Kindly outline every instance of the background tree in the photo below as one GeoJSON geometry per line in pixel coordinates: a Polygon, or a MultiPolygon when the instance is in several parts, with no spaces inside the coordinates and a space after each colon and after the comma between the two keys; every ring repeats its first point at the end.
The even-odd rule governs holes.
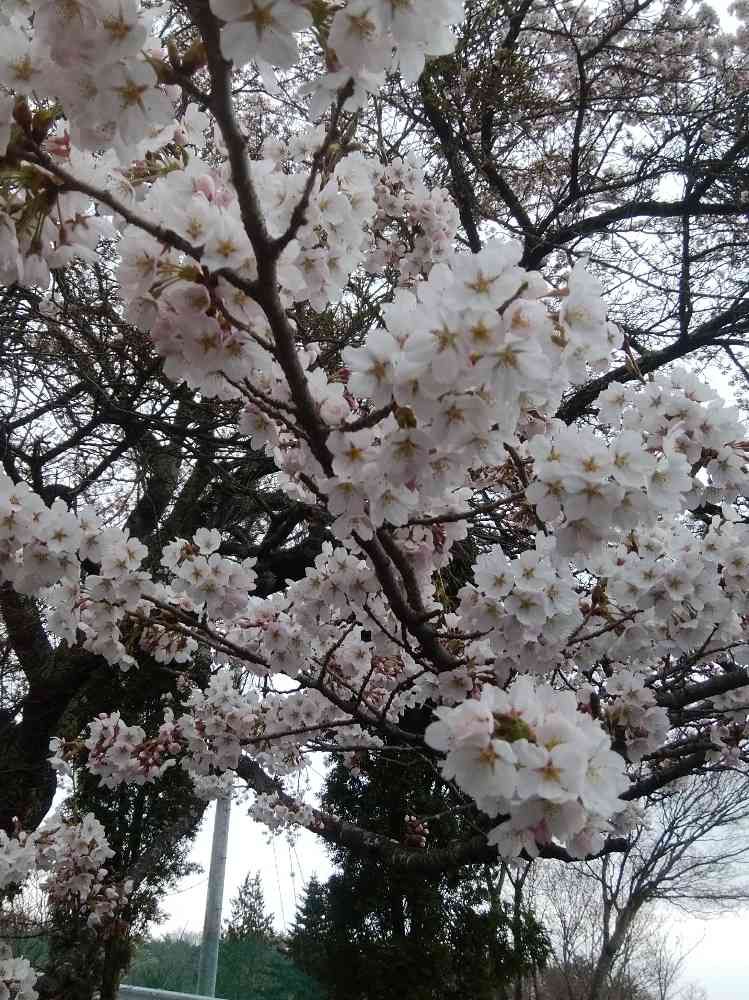
{"type": "Polygon", "coordinates": [[[228,940],[254,938],[269,942],[273,937],[273,916],[266,911],[260,872],[252,874],[248,872],[231,902],[231,914],[224,931],[224,938],[228,940]]]}
{"type": "Polygon", "coordinates": [[[629,989],[631,981],[656,998],[672,996],[686,955],[672,927],[662,922],[660,915],[672,907],[680,912],[707,913],[743,908],[749,901],[747,819],[747,786],[743,776],[714,776],[701,783],[688,780],[659,795],[653,805],[650,825],[639,829],[621,854],[567,867],[552,865],[539,873],[530,895],[548,928],[554,947],[554,978],[560,990],[563,983],[568,1000],[606,1000],[612,991],[629,989]]]}
{"type": "Polygon", "coordinates": [[[329,925],[328,884],[320,882],[314,874],[305,886],[302,900],[297,907],[294,923],[288,937],[289,954],[299,967],[322,983],[328,979],[333,957],[329,952],[329,944],[333,939],[333,932],[329,925]]]}
{"type": "Polygon", "coordinates": [[[648,927],[643,927],[641,932],[647,937],[647,954],[644,972],[649,980],[648,985],[651,995],[657,1000],[669,1000],[693,989],[694,984],[687,984],[683,990],[679,989],[680,980],[683,978],[684,966],[691,949],[686,949],[673,931],[659,932],[652,924],[648,927]]]}
{"type": "MultiPolygon", "coordinates": [[[[640,914],[633,922],[598,996],[605,1000],[681,1000],[682,994],[696,984],[681,985],[684,967],[691,950],[683,945],[673,927],[651,910],[640,914]]],[[[590,996],[595,973],[598,939],[593,942],[591,954],[587,954],[582,938],[575,942],[575,951],[564,954],[552,932],[554,955],[545,970],[531,980],[524,983],[519,995],[530,1000],[576,1000],[590,996]]],[[[567,904],[570,908],[578,898],[572,889],[568,895],[567,904]]],[[[583,914],[577,924],[590,919],[591,913],[583,914]]],[[[592,926],[592,938],[596,939],[596,927],[592,926]]]]}
{"type": "MultiPolygon", "coordinates": [[[[226,939],[220,948],[216,993],[227,1000],[303,1000],[325,1000],[323,992],[313,978],[303,972],[271,944],[256,937],[226,939]]],[[[137,947],[134,960],[126,977],[128,984],[190,994],[195,989],[199,955],[199,941],[190,935],[180,934],[144,940],[137,947]]]]}
{"type": "MultiPolygon", "coordinates": [[[[509,983],[544,966],[549,948],[543,929],[520,898],[517,908],[502,898],[502,881],[507,870],[486,865],[483,869],[410,876],[408,870],[388,874],[381,861],[340,849],[331,852],[337,869],[324,886],[311,880],[290,937],[290,951],[300,965],[324,983],[333,998],[360,998],[364,1000],[395,1000],[405,988],[413,998],[458,997],[468,995],[486,1000],[508,997],[509,983]]],[[[451,841],[462,818],[447,809],[446,788],[425,763],[408,758],[394,748],[348,767],[339,761],[328,774],[323,795],[324,807],[352,822],[392,838],[437,846],[451,841]]]]}

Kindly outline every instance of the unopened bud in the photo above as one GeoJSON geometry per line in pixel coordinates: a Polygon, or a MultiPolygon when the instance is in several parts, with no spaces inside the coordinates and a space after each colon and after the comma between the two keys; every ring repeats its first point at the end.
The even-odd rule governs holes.
{"type": "Polygon", "coordinates": [[[153,56],[149,56],[148,60],[156,75],[159,83],[166,85],[174,85],[178,83],[174,70],[164,59],[153,56]]]}
{"type": "Polygon", "coordinates": [[[399,427],[402,429],[412,429],[417,427],[417,421],[414,412],[408,407],[397,406],[394,412],[394,415],[399,427]]]}
{"type": "Polygon", "coordinates": [[[205,47],[202,41],[195,41],[187,50],[182,57],[181,66],[182,73],[190,76],[206,65],[207,59],[207,55],[205,47]]]}
{"type": "Polygon", "coordinates": [[[33,117],[27,101],[24,97],[18,97],[15,102],[13,113],[14,120],[27,133],[31,131],[33,121],[33,117]]]}

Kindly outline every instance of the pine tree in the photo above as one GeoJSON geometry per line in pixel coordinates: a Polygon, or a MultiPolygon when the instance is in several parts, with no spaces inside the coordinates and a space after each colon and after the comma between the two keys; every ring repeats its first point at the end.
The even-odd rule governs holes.
{"type": "MultiPolygon", "coordinates": [[[[290,951],[297,964],[324,985],[332,1000],[462,1000],[502,1000],[509,995],[516,977],[543,966],[549,946],[544,932],[531,913],[516,914],[496,896],[491,869],[466,871],[459,868],[431,877],[405,869],[385,872],[381,861],[337,849],[333,853],[338,869],[325,885],[311,880],[290,937],[290,951]]],[[[425,763],[405,762],[395,749],[362,762],[357,774],[337,762],[328,776],[324,796],[325,806],[351,822],[366,823],[369,828],[400,841],[410,834],[408,817],[430,816],[428,835],[430,847],[449,844],[460,832],[461,816],[449,809],[449,790],[425,763]],[[418,777],[412,771],[418,767],[425,773],[418,777]]],[[[416,712],[403,726],[411,731],[420,723],[416,712]]]]}
{"type": "Polygon", "coordinates": [[[225,939],[232,940],[253,938],[269,942],[274,936],[272,916],[266,912],[263,891],[259,871],[254,874],[248,873],[231,902],[231,915],[224,933],[225,939]]]}
{"type": "Polygon", "coordinates": [[[328,886],[322,883],[313,875],[307,884],[303,901],[298,907],[294,924],[289,937],[289,953],[293,960],[304,972],[321,980],[326,976],[328,961],[327,957],[330,934],[330,923],[328,919],[328,886]]]}

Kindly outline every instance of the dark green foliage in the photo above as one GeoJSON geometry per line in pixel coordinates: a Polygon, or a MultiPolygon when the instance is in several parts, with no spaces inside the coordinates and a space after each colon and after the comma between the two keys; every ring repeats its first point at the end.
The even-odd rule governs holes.
{"type": "Polygon", "coordinates": [[[314,875],[307,884],[303,902],[298,908],[294,925],[289,940],[289,953],[296,963],[308,973],[321,981],[326,981],[329,977],[329,968],[333,957],[330,953],[335,946],[335,933],[332,927],[329,900],[329,884],[320,883],[314,875]]]}
{"type": "Polygon", "coordinates": [[[253,938],[268,941],[273,938],[273,917],[266,912],[263,891],[259,873],[252,875],[248,872],[231,903],[231,915],[225,931],[225,939],[232,940],[253,938]]]}
{"type": "Polygon", "coordinates": [[[12,955],[19,957],[26,957],[34,969],[42,968],[48,959],[48,945],[47,938],[40,934],[16,939],[10,938],[2,943],[9,945],[12,955]]]}
{"type": "MultiPolygon", "coordinates": [[[[544,965],[550,947],[543,929],[528,912],[513,913],[496,892],[496,871],[489,869],[452,869],[431,877],[404,869],[388,869],[376,858],[357,856],[337,848],[333,853],[339,869],[324,886],[312,879],[290,938],[290,952],[300,966],[325,984],[333,1000],[491,1000],[505,996],[503,985],[513,983],[516,977],[544,965]]],[[[406,816],[429,817],[428,846],[445,846],[460,835],[466,815],[451,807],[451,793],[424,757],[395,751],[371,756],[357,775],[337,763],[327,780],[324,806],[344,818],[402,842],[407,834],[406,816]]],[[[416,712],[402,724],[410,731],[424,722],[416,712]]]]}
{"type": "MultiPolygon", "coordinates": [[[[227,1000],[326,1000],[325,995],[315,981],[303,972],[273,945],[255,938],[223,940],[220,948],[216,995],[227,1000]]],[[[139,947],[126,979],[129,984],[188,993],[194,991],[197,978],[199,944],[192,937],[182,935],[147,941],[139,947]]]]}
{"type": "Polygon", "coordinates": [[[510,996],[513,982],[536,968],[544,968],[549,952],[549,943],[543,928],[529,912],[521,912],[515,926],[509,903],[491,907],[478,879],[466,878],[426,885],[418,892],[393,879],[389,888],[357,879],[359,872],[334,875],[325,886],[311,880],[290,939],[290,953],[299,966],[322,982],[333,1000],[461,1000],[497,1000],[510,996]]]}
{"type": "Polygon", "coordinates": [[[318,984],[275,948],[257,939],[235,939],[222,942],[220,952],[216,994],[228,1000],[324,1000],[324,993],[318,984]]]}
{"type": "Polygon", "coordinates": [[[123,979],[127,984],[179,992],[190,992],[194,990],[197,979],[199,951],[198,935],[175,934],[156,939],[148,939],[136,946],[134,959],[123,979]]]}

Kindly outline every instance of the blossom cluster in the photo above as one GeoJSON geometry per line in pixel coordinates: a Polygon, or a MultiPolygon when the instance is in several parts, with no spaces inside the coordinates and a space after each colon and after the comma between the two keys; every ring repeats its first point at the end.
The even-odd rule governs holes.
{"type": "Polygon", "coordinates": [[[253,570],[255,559],[244,559],[241,563],[221,557],[218,552],[221,539],[217,530],[198,529],[192,542],[182,539],[177,539],[166,546],[161,559],[162,565],[173,573],[172,589],[176,593],[185,596],[189,601],[180,600],[181,608],[199,609],[212,618],[220,616],[226,619],[233,619],[246,608],[247,596],[254,588],[256,576],[253,570]]]}
{"type": "Polygon", "coordinates": [[[625,744],[628,761],[638,761],[648,752],[653,752],[666,740],[670,727],[668,715],[665,709],[656,704],[656,696],[652,689],[645,687],[643,674],[622,668],[605,684],[611,699],[605,708],[607,725],[612,735],[625,744]]]}
{"type": "Polygon", "coordinates": [[[487,684],[478,700],[468,700],[455,707],[437,708],[437,720],[426,729],[426,743],[447,754],[441,772],[471,796],[487,816],[509,816],[489,833],[489,842],[497,844],[502,854],[512,857],[524,850],[535,856],[540,845],[556,839],[580,857],[602,846],[604,832],[610,830],[609,818],[623,806],[618,798],[628,785],[623,761],[613,750],[602,728],[591,718],[579,712],[575,696],[522,676],[504,691],[487,684]]]}
{"type": "Polygon", "coordinates": [[[414,153],[402,158],[396,158],[385,166],[375,185],[374,194],[377,211],[371,224],[376,248],[366,257],[365,268],[373,273],[380,273],[389,267],[399,271],[402,284],[429,272],[432,264],[449,256],[458,226],[459,218],[456,206],[446,189],[426,187],[423,166],[414,153]]]}
{"type": "MultiPolygon", "coordinates": [[[[397,67],[405,79],[413,81],[421,74],[426,56],[445,55],[454,49],[455,39],[448,26],[463,20],[463,0],[349,0],[346,5],[338,7],[329,26],[317,19],[326,36],[325,44],[328,72],[304,89],[313,94],[312,113],[319,113],[328,105],[334,95],[348,84],[350,89],[345,104],[346,110],[354,110],[361,105],[367,93],[377,91],[384,81],[386,71],[397,67]]],[[[241,65],[253,59],[259,63],[288,68],[296,62],[298,53],[295,35],[314,26],[315,5],[305,0],[211,0],[211,11],[226,24],[221,31],[221,48],[225,57],[241,65]]]]}
{"type": "MultiPolygon", "coordinates": [[[[199,269],[184,255],[168,249],[136,226],[125,227],[120,244],[119,280],[131,321],[150,333],[171,378],[184,380],[210,397],[245,398],[245,412],[240,426],[256,446],[290,451],[288,428],[273,416],[290,401],[284,374],[268,347],[270,332],[266,316],[252,297],[223,276],[229,268],[245,283],[257,279],[257,263],[251,243],[242,226],[236,194],[222,171],[211,170],[197,160],[157,178],[140,201],[139,210],[160,221],[195,247],[199,269]]],[[[304,161],[325,139],[321,130],[314,127],[290,144],[268,139],[263,146],[263,158],[250,164],[257,196],[267,207],[265,222],[271,236],[279,238],[295,227],[278,263],[279,290],[283,303],[308,302],[319,311],[340,297],[352,271],[361,265],[374,272],[395,268],[404,284],[446,258],[457,227],[457,213],[446,192],[427,188],[422,164],[413,156],[384,168],[373,159],[354,152],[340,158],[327,181],[316,179],[305,195],[312,166],[304,161]],[[294,212],[304,197],[304,224],[294,222],[294,212]]],[[[352,410],[343,383],[329,380],[315,363],[316,351],[299,354],[308,374],[308,383],[324,418],[340,424],[352,410]]]]}
{"type": "MultiPolygon", "coordinates": [[[[240,690],[235,670],[224,668],[214,674],[205,688],[191,687],[185,698],[186,711],[177,718],[170,707],[165,708],[164,720],[155,736],[149,737],[141,727],[126,725],[119,712],[101,714],[89,724],[89,735],[81,742],[87,753],[86,767],[109,788],[125,783],[143,784],[157,781],[167,769],[180,763],[191,776],[198,795],[210,799],[231,789],[231,774],[237,767],[242,753],[251,745],[253,759],[280,777],[299,769],[303,762],[296,733],[320,732],[346,723],[346,741],[365,749],[380,746],[383,742],[354,725],[321,694],[313,689],[262,698],[256,689],[240,690]]],[[[60,772],[67,772],[80,748],[77,741],[53,739],[50,745],[52,765],[60,772]]],[[[18,852],[9,857],[21,873],[24,859],[18,852]]]]}
{"type": "MultiPolygon", "coordinates": [[[[170,725],[171,719],[167,718],[155,739],[148,739],[144,730],[137,726],[128,726],[121,720],[119,712],[108,714],[102,713],[89,724],[89,734],[83,745],[88,752],[87,769],[98,776],[105,787],[114,787],[121,783],[143,783],[161,776],[175,762],[173,754],[181,748],[179,732],[170,725]]],[[[54,752],[50,760],[57,770],[64,772],[68,770],[67,758],[72,748],[59,739],[52,739],[50,748],[54,752]]]]}
{"type": "MultiPolygon", "coordinates": [[[[641,386],[612,383],[598,398],[600,419],[617,430],[620,426],[630,433],[639,432],[642,436],[641,447],[649,453],[669,451],[682,456],[691,469],[704,469],[707,478],[691,483],[693,492],[687,498],[690,509],[703,502],[730,501],[749,492],[746,429],[736,407],[728,405],[715,390],[686,369],[676,369],[662,375],[657,381],[641,386]]],[[[648,490],[673,491],[672,478],[655,476],[648,484],[648,490]]]]}
{"type": "MultiPolygon", "coordinates": [[[[134,319],[151,329],[174,377],[183,377],[195,366],[205,384],[209,362],[228,365],[239,356],[252,364],[258,342],[246,332],[263,333],[263,314],[223,280],[214,294],[205,272],[231,268],[248,281],[257,273],[254,255],[240,219],[235,193],[222,172],[172,159],[149,177],[146,156],[161,155],[169,143],[202,145],[207,116],[191,107],[174,121],[175,73],[155,32],[154,17],[135,0],[76,0],[69,4],[38,0],[10,9],[0,55],[0,93],[6,87],[16,96],[0,97],[0,154],[11,167],[0,192],[0,279],[48,288],[51,271],[75,259],[95,260],[98,243],[117,235],[108,204],[95,207],[89,185],[119,198],[157,226],[166,226],[195,248],[191,261],[165,249],[155,238],[133,227],[122,236],[120,278],[134,319]],[[58,166],[72,173],[87,185],[85,192],[59,181],[58,166]],[[51,110],[34,104],[39,94],[60,100],[51,110]],[[162,287],[158,300],[140,297],[157,280],[162,287]],[[180,331],[189,315],[191,334],[184,342],[180,331]]],[[[447,25],[462,18],[462,4],[455,0],[367,3],[352,0],[322,24],[318,37],[327,66],[336,68],[310,86],[317,98],[331,102],[330,84],[344,89],[352,76],[377,82],[394,59],[420,73],[426,55],[450,51],[455,40],[447,25]],[[359,46],[383,65],[376,73],[369,57],[360,58],[359,46]]],[[[322,308],[340,293],[351,271],[368,251],[366,228],[376,209],[372,195],[379,164],[349,155],[346,167],[308,193],[304,220],[282,256],[279,278],[287,296],[322,308]]],[[[301,0],[215,0],[214,13],[227,23],[221,34],[225,54],[241,63],[253,57],[285,67],[296,51],[294,33],[312,25],[311,4],[301,0]]],[[[407,270],[445,250],[456,230],[457,212],[445,193],[428,191],[410,165],[389,165],[377,186],[381,221],[395,217],[416,230],[407,270]]],[[[251,165],[253,181],[266,211],[268,232],[285,233],[308,182],[302,147],[314,155],[325,135],[313,128],[307,139],[286,144],[267,140],[264,159],[251,165]],[[295,156],[297,170],[280,169],[287,155],[295,156]]],[[[225,387],[217,380],[202,388],[220,394],[225,387]]]]}
{"type": "Polygon", "coordinates": [[[14,885],[20,885],[34,869],[36,865],[36,839],[34,834],[20,832],[15,836],[10,836],[4,831],[0,831],[0,891],[14,885]]]}
{"type": "Polygon", "coordinates": [[[33,870],[45,874],[44,887],[50,899],[58,903],[72,903],[85,912],[89,926],[94,927],[112,918],[126,901],[132,890],[132,883],[128,881],[116,884],[111,881],[105,863],[115,854],[108,844],[102,824],[91,814],[87,814],[78,822],[66,822],[55,816],[39,830],[32,833],[21,832],[10,837],[0,832],[0,890],[21,883],[33,870]]]}
{"type": "Polygon", "coordinates": [[[294,808],[280,801],[276,794],[257,794],[247,813],[255,820],[262,823],[270,830],[276,832],[299,826],[312,829],[317,821],[311,806],[303,805],[298,808],[294,808]]]}
{"type": "Polygon", "coordinates": [[[5,160],[4,180],[0,194],[0,277],[4,283],[22,282],[47,288],[51,270],[63,267],[75,258],[94,261],[100,241],[116,235],[111,220],[95,210],[90,196],[74,189],[63,190],[43,167],[28,163],[25,144],[30,137],[45,141],[45,152],[52,163],[69,165],[89,181],[99,177],[105,187],[116,181],[111,172],[144,152],[167,125],[174,125],[173,104],[159,80],[160,41],[151,33],[152,19],[137,0],[73,0],[69,4],[50,0],[34,0],[30,3],[2,5],[7,12],[0,42],[0,159],[5,160]],[[36,102],[43,95],[54,103],[36,102]],[[56,98],[65,112],[64,124],[56,98]]]}
{"type": "Polygon", "coordinates": [[[146,553],[145,546],[117,527],[104,528],[95,512],[86,509],[75,515],[61,500],[48,506],[23,483],[15,483],[4,473],[0,473],[0,579],[12,585],[18,593],[32,595],[44,591],[51,607],[49,622],[51,630],[73,645],[82,638],[82,646],[127,669],[134,661],[121,639],[120,624],[126,613],[138,609],[143,594],[155,592],[155,587],[139,567],[146,553]],[[85,560],[97,564],[99,573],[82,576],[82,564],[85,560]]]}
{"type": "Polygon", "coordinates": [[[4,29],[0,57],[0,85],[11,90],[19,97],[40,93],[59,96],[63,100],[73,143],[79,148],[95,150],[105,146],[114,146],[128,152],[135,151],[150,127],[167,123],[173,118],[172,105],[161,87],[149,52],[155,57],[161,47],[156,35],[152,34],[150,17],[137,0],[77,0],[63,4],[53,0],[32,0],[20,7],[4,29]],[[33,14],[33,29],[28,16],[33,14]]]}
{"type": "Polygon", "coordinates": [[[91,814],[86,814],[80,822],[64,823],[51,827],[46,836],[43,830],[38,842],[39,849],[38,868],[49,873],[44,888],[52,901],[63,902],[72,898],[87,914],[88,926],[95,927],[112,918],[127,900],[132,890],[131,881],[114,884],[108,879],[109,872],[105,865],[115,852],[109,847],[102,824],[91,814]]]}
{"type": "MultiPolygon", "coordinates": [[[[206,530],[167,545],[161,564],[172,585],[154,581],[140,567],[146,548],[114,529],[101,530],[90,512],[77,517],[5,482],[5,576],[28,593],[62,580],[46,595],[55,608],[50,627],[125,666],[130,662],[118,631],[121,621],[144,617],[143,646],[185,660],[193,647],[180,640],[179,615],[169,628],[151,617],[161,607],[178,610],[231,667],[243,663],[262,676],[281,672],[302,685],[301,691],[261,700],[236,688],[231,668],[215,675],[206,689],[193,689],[189,714],[166,723],[154,739],[113,715],[93,722],[89,739],[90,765],[106,782],[155,780],[179,755],[206,794],[218,794],[247,749],[278,775],[301,767],[304,736],[346,722],[334,702],[358,691],[359,721],[396,720],[405,708],[431,699],[461,708],[480,698],[498,697],[512,672],[592,669],[592,681],[606,706],[600,721],[587,720],[578,730],[605,740],[624,740],[630,761],[656,749],[667,733],[668,717],[644,682],[652,657],[689,649],[711,637],[733,646],[741,641],[747,581],[735,538],[745,527],[721,516],[703,537],[665,522],[700,486],[692,467],[685,471],[683,449],[691,444],[706,455],[717,443],[695,417],[686,437],[672,394],[658,426],[637,442],[627,427],[606,440],[553,423],[524,442],[517,439],[531,409],[537,414],[556,406],[582,352],[592,364],[610,338],[595,286],[581,274],[575,310],[553,314],[528,292],[546,293],[541,279],[517,267],[517,247],[490,243],[483,253],[436,263],[414,292],[403,290],[385,312],[387,327],[372,333],[361,348],[345,348],[349,420],[372,405],[383,412],[369,426],[349,431],[343,419],[329,431],[330,476],[301,441],[271,449],[289,490],[304,491],[310,503],[325,495],[335,534],[346,544],[326,546],[304,578],[265,600],[249,596],[255,570],[219,556],[220,534],[206,530]],[[470,473],[476,465],[511,465],[500,442],[515,441],[516,473],[532,480],[512,502],[534,510],[541,525],[533,548],[510,560],[497,548],[479,556],[454,613],[444,615],[444,642],[458,641],[462,655],[452,669],[428,670],[397,639],[397,616],[382,592],[375,568],[355,548],[385,527],[407,555],[426,613],[445,614],[434,594],[432,573],[448,559],[452,543],[465,536],[472,497],[470,473]],[[635,513],[621,523],[604,507],[621,540],[616,546],[597,528],[601,514],[593,498],[614,491],[619,509],[628,490],[635,513]],[[557,373],[570,361],[563,379],[542,381],[529,359],[554,357],[557,373]],[[588,607],[579,597],[581,578],[568,555],[586,558],[588,607]],[[604,651],[620,672],[605,677],[595,665],[604,651]],[[77,583],[82,555],[100,569],[77,583]],[[584,545],[568,546],[564,533],[571,523],[584,545]],[[29,577],[30,567],[41,561],[46,573],[29,577]],[[587,327],[599,316],[597,340],[587,327]],[[671,489],[664,485],[673,466],[677,468],[671,489]],[[57,562],[41,557],[50,545],[57,562]]],[[[493,811],[508,810],[513,833],[502,849],[515,849],[529,835],[562,837],[562,818],[543,829],[539,812],[544,796],[526,794],[525,761],[540,758],[543,748],[526,737],[519,763],[511,745],[515,784],[493,811]]],[[[561,808],[571,849],[600,835],[607,822],[576,777],[561,808]]],[[[462,784],[484,809],[493,798],[484,770],[462,784]]],[[[735,421],[700,401],[730,436],[726,448],[741,456],[735,421]]],[[[321,375],[321,415],[330,414],[333,397],[321,375]]],[[[366,740],[349,726],[340,730],[347,743],[366,740]]]]}
{"type": "MultiPolygon", "coordinates": [[[[247,598],[244,584],[245,606],[229,601],[227,640],[262,673],[281,672],[306,682],[325,678],[329,694],[350,691],[366,680],[360,707],[365,714],[387,705],[394,719],[404,707],[431,698],[462,709],[481,703],[464,699],[476,690],[486,699],[506,697],[500,690],[511,670],[546,672],[552,654],[569,667],[569,642],[591,619],[576,596],[576,578],[555,549],[555,537],[538,532],[535,549],[510,560],[497,549],[477,558],[473,583],[462,588],[457,614],[445,616],[446,628],[478,631],[483,637],[464,641],[462,665],[427,682],[404,683],[422,671],[393,639],[394,615],[378,591],[376,576],[367,562],[340,547],[328,545],[304,578],[270,599],[247,598]],[[366,642],[353,631],[340,632],[352,611],[371,626],[366,642]]],[[[711,636],[730,645],[740,643],[748,580],[737,538],[747,527],[733,519],[716,518],[703,538],[683,528],[680,534],[653,517],[644,520],[646,539],[630,528],[618,548],[607,546],[589,564],[608,585],[597,597],[596,616],[618,622],[614,637],[591,637],[573,644],[577,665],[593,664],[604,650],[615,666],[618,653],[622,661],[612,676],[592,675],[605,702],[603,726],[583,714],[579,732],[625,742],[630,761],[658,748],[667,734],[668,718],[644,683],[653,654],[691,648],[711,636]]],[[[190,698],[191,712],[175,722],[168,716],[156,739],[112,716],[93,722],[88,743],[90,766],[108,782],[154,780],[180,755],[206,792],[216,794],[223,773],[236,767],[241,754],[254,740],[261,761],[282,774],[301,765],[296,739],[282,737],[297,730],[320,730],[345,720],[322,694],[309,690],[262,700],[237,690],[231,669],[217,673],[205,691],[195,688],[190,698]]],[[[501,747],[516,773],[503,802],[493,800],[486,769],[456,780],[487,811],[509,810],[512,838],[501,841],[505,850],[518,849],[530,837],[561,836],[561,818],[543,828],[538,795],[524,794],[529,782],[516,776],[544,750],[526,736],[527,745],[501,747]]],[[[593,842],[605,828],[605,809],[593,812],[577,771],[560,815],[567,818],[569,846],[593,842]],[[586,823],[576,826],[587,804],[586,823]]],[[[192,541],[178,540],[165,551],[164,568],[207,567],[220,541],[218,533],[202,532],[192,541]]],[[[138,543],[98,533],[99,551],[86,551],[104,567],[140,573],[138,543]]],[[[71,521],[70,536],[80,549],[92,527],[85,516],[80,533],[71,521]]],[[[13,566],[25,564],[24,548],[12,534],[13,566]]],[[[187,574],[180,578],[172,600],[185,603],[187,574]]],[[[10,506],[6,522],[18,532],[23,521],[10,506]]],[[[202,608],[207,602],[194,592],[187,606],[202,608]]],[[[407,545],[412,528],[404,524],[398,537],[407,545]]],[[[622,465],[616,461],[600,465],[606,474],[622,465]]],[[[576,768],[582,759],[580,748],[572,749],[576,768]]],[[[527,724],[533,732],[540,723],[535,717],[527,724]]],[[[425,557],[423,583],[431,562],[425,557]]],[[[620,787],[607,773],[610,789],[620,787]]],[[[44,515],[32,521],[44,528],[44,515]]],[[[569,705],[560,711],[569,721],[569,705]]]]}
{"type": "MultiPolygon", "coordinates": [[[[255,583],[251,559],[240,563],[222,558],[213,551],[219,546],[214,533],[197,531],[194,541],[178,539],[164,552],[163,567],[173,573],[174,589],[169,589],[139,568],[147,552],[145,545],[118,527],[104,527],[94,510],[70,511],[61,500],[48,506],[26,484],[13,482],[4,472],[0,474],[0,579],[20,594],[35,595],[43,591],[50,608],[49,628],[72,645],[80,641],[83,647],[126,670],[135,662],[122,640],[121,625],[128,616],[145,615],[159,598],[198,613],[221,614],[225,622],[232,619],[231,605],[237,614],[245,611],[248,593],[255,583]],[[82,563],[95,565],[99,572],[82,574],[82,563]]],[[[197,646],[196,641],[149,620],[141,637],[141,646],[158,660],[183,662],[197,646]]]]}
{"type": "MultiPolygon", "coordinates": [[[[175,124],[172,96],[192,93],[195,63],[164,53],[138,0],[21,0],[3,7],[0,58],[0,116],[0,281],[48,287],[51,269],[92,258],[101,239],[117,239],[116,271],[125,318],[150,336],[167,378],[241,410],[236,429],[248,445],[273,459],[274,483],[332,533],[302,577],[266,597],[255,596],[256,562],[226,557],[221,531],[207,527],[165,544],[158,568],[145,544],[86,508],[74,512],[0,473],[0,582],[45,602],[50,632],[124,669],[150,657],[188,667],[201,645],[212,673],[204,687],[187,677],[183,714],[170,711],[152,735],[113,712],[94,718],[84,741],[89,767],[106,784],[154,782],[179,761],[204,796],[226,795],[245,754],[280,780],[303,767],[306,750],[344,748],[351,766],[414,706],[438,706],[426,741],[445,756],[442,773],[497,823],[490,840],[509,856],[556,841],[582,857],[633,818],[620,799],[633,765],[658,752],[673,729],[654,664],[680,658],[709,677],[715,650],[742,660],[749,603],[748,529],[730,506],[747,491],[747,446],[738,415],[688,373],[677,371],[641,385],[612,384],[597,400],[602,428],[570,427],[554,417],[569,389],[608,367],[622,337],[608,319],[601,286],[580,260],[559,289],[522,266],[522,246],[489,238],[477,254],[456,251],[458,212],[447,192],[430,186],[424,166],[413,154],[385,165],[336,140],[335,115],[358,106],[394,67],[413,81],[428,57],[452,50],[460,0],[352,0],[335,6],[299,0],[211,0],[225,59],[289,68],[297,57],[297,35],[308,30],[324,56],[326,73],[309,86],[312,115],[333,104],[331,131],[313,126],[287,139],[268,138],[239,174],[220,138],[207,158],[187,156],[212,120],[192,108],[175,124]],[[301,325],[300,315],[346,301],[352,273],[393,288],[374,323],[344,346],[336,371],[301,325]],[[453,594],[440,587],[441,573],[482,513],[512,537],[508,545],[485,543],[453,594]],[[698,531],[679,515],[707,511],[698,531]]],[[[33,864],[57,873],[54,891],[85,898],[94,923],[112,913],[128,890],[107,884],[108,848],[91,816],[79,826],[60,825],[57,834],[0,839],[0,881],[16,882],[33,864]]],[[[729,754],[746,731],[745,704],[727,696],[710,703],[691,731],[729,754]]],[[[270,825],[315,821],[309,807],[261,795],[253,808],[270,825]]],[[[64,771],[76,746],[56,741],[52,761],[64,771]]]]}

